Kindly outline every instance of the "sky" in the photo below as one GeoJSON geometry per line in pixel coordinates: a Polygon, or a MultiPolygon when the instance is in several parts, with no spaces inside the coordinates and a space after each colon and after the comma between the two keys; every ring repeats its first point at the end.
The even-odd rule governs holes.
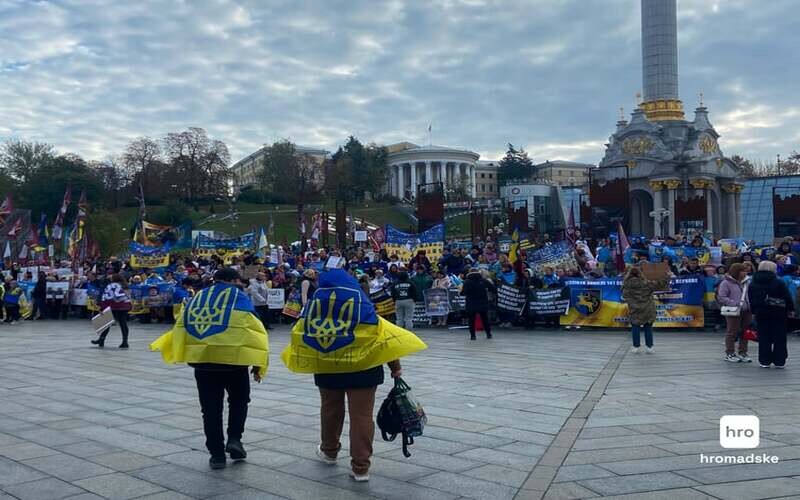
{"type": "MultiPolygon", "coordinates": [[[[228,145],[233,162],[280,138],[333,151],[350,135],[379,144],[407,141],[427,145],[429,124],[433,144],[474,150],[484,159],[500,159],[509,143],[525,148],[535,162],[558,159],[598,163],[622,109],[629,117],[641,87],[640,0],[134,0],[0,0],[0,139],[17,138],[51,143],[61,152],[71,152],[96,161],[121,153],[128,142],[140,136],[159,137],[191,127],[201,127],[228,145]]],[[[800,30],[796,29],[800,0],[678,0],[680,95],[690,120],[702,91],[723,152],[767,162],[800,148],[800,103],[798,99],[800,30]]]]}

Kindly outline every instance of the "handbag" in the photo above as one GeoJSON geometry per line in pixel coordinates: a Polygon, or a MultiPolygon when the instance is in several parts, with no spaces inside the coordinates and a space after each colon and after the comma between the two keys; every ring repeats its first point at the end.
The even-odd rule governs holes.
{"type": "Polygon", "coordinates": [[[747,327],[743,332],[742,339],[748,341],[754,342],[758,342],[759,339],[757,330],[751,327],[747,327]]]}
{"type": "Polygon", "coordinates": [[[421,405],[414,397],[409,386],[398,376],[394,386],[382,403],[376,420],[382,436],[385,441],[394,441],[398,434],[402,435],[403,442],[402,447],[404,456],[408,458],[412,455],[408,450],[408,446],[414,443],[414,438],[422,435],[424,426],[427,422],[427,418],[421,405]]]}
{"type": "Polygon", "coordinates": [[[738,306],[722,306],[720,309],[720,315],[728,317],[737,317],[741,315],[741,310],[747,295],[749,283],[748,282],[743,289],[741,298],[738,306]]]}

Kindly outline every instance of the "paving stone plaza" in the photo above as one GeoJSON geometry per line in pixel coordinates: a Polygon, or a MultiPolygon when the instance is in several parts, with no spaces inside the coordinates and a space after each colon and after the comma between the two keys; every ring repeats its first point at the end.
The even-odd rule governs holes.
{"type": "MultiPolygon", "coordinates": [[[[311,377],[289,374],[277,357],[289,339],[286,326],[270,332],[272,366],[264,384],[254,385],[244,441],[249,459],[219,471],[208,470],[199,406],[191,369],[162,365],[159,355],[146,348],[164,327],[132,325],[131,351],[92,349],[88,323],[77,321],[29,322],[0,329],[0,498],[43,499],[141,498],[154,499],[212,498],[389,499],[561,499],[606,497],[651,499],[718,498],[723,499],[800,498],[800,368],[790,361],[785,371],[722,362],[722,333],[686,332],[656,333],[656,355],[630,354],[624,332],[498,331],[495,339],[469,342],[465,330],[421,330],[430,349],[404,360],[404,377],[414,388],[428,415],[428,425],[405,460],[398,443],[385,443],[377,435],[370,483],[354,483],[348,476],[347,450],[334,468],[314,460],[319,428],[318,394],[311,377]],[[719,417],[728,414],[757,414],[761,420],[760,446],[752,450],[723,450],[719,443],[719,417]],[[701,465],[700,454],[746,455],[752,452],[779,456],[779,464],[701,465]]],[[[789,353],[800,352],[800,338],[790,338],[789,353]]],[[[379,390],[378,404],[388,389],[388,383],[379,390]]]]}

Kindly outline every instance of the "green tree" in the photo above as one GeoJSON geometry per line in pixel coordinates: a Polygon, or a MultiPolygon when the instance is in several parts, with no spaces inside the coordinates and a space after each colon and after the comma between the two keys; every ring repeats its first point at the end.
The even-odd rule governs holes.
{"type": "Polygon", "coordinates": [[[176,184],[177,188],[183,193],[183,198],[193,201],[197,209],[197,201],[201,199],[226,196],[232,174],[229,167],[230,158],[227,146],[222,141],[211,139],[204,129],[192,127],[182,132],[168,134],[163,141],[165,156],[170,166],[168,170],[177,175],[181,182],[176,184]]]}
{"type": "MultiPolygon", "coordinates": [[[[67,186],[71,187],[73,198],[76,202],[81,192],[85,190],[90,206],[96,207],[101,202],[104,192],[103,185],[98,172],[77,155],[67,154],[56,157],[33,172],[28,182],[24,183],[19,189],[20,205],[32,210],[34,214],[45,212],[52,218],[59,209],[67,186]]],[[[71,210],[75,210],[74,203],[71,210]]]]}
{"type": "Polygon", "coordinates": [[[344,146],[339,148],[333,157],[333,161],[338,164],[339,160],[345,159],[347,160],[336,169],[344,165],[349,169],[350,187],[353,200],[363,200],[369,195],[374,195],[379,192],[385,187],[389,174],[389,168],[387,162],[387,153],[386,148],[372,144],[365,146],[354,136],[349,136],[344,146]]]}
{"type": "Polygon", "coordinates": [[[29,182],[37,170],[43,167],[52,161],[55,156],[54,148],[50,144],[17,140],[12,139],[5,142],[0,153],[0,163],[6,168],[8,173],[22,183],[25,184],[29,182]]]}
{"type": "Polygon", "coordinates": [[[105,210],[97,210],[92,212],[88,215],[86,228],[88,236],[98,242],[102,256],[106,256],[113,255],[124,250],[124,243],[129,234],[129,229],[121,226],[118,216],[105,210]]]}
{"type": "Polygon", "coordinates": [[[513,145],[509,143],[507,152],[503,159],[499,162],[498,169],[498,184],[504,185],[512,181],[522,180],[527,182],[534,174],[534,169],[533,164],[528,155],[522,148],[517,150],[513,145]]]}
{"type": "Polygon", "coordinates": [[[148,212],[148,221],[156,224],[170,226],[176,226],[186,221],[191,219],[191,208],[186,204],[176,200],[171,200],[164,205],[148,212]]]}

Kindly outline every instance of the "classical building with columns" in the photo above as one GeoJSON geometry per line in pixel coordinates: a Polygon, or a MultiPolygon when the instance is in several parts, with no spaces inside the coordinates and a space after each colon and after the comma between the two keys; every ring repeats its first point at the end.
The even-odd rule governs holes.
{"type": "Polygon", "coordinates": [[[678,96],[677,33],[676,0],[642,0],[643,99],[628,121],[621,117],[615,133],[609,138],[603,160],[592,173],[592,186],[600,186],[605,182],[624,177],[628,177],[630,232],[634,234],[663,236],[687,232],[694,229],[713,232],[716,237],[737,237],[742,233],[740,193],[745,186],[734,163],[723,155],[717,142],[720,136],[709,121],[707,108],[700,102],[691,121],[684,117],[683,105],[678,96]],[[663,213],[665,217],[650,214],[663,213]]]}
{"type": "Polygon", "coordinates": [[[462,190],[472,197],[476,197],[476,166],[480,154],[471,151],[434,145],[420,146],[405,142],[387,146],[387,162],[390,174],[387,189],[388,193],[398,198],[412,200],[416,197],[417,186],[441,181],[446,194],[462,190]]]}

